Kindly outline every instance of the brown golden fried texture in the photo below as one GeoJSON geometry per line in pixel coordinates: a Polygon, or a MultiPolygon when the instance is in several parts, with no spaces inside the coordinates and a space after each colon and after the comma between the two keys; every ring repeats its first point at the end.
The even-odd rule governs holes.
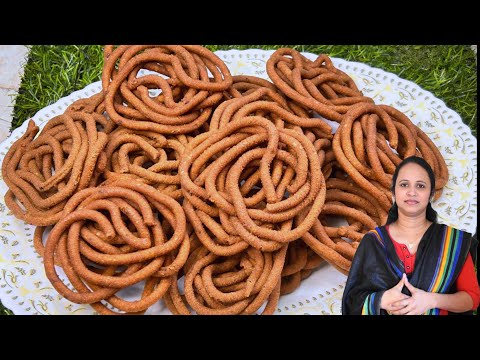
{"type": "Polygon", "coordinates": [[[39,226],[52,225],[58,221],[63,213],[63,208],[67,200],[76,192],[89,187],[94,187],[98,184],[98,180],[101,170],[98,166],[100,156],[108,140],[108,135],[116,125],[102,115],[82,108],[92,101],[92,107],[97,107],[101,96],[96,95],[91,98],[82,100],[82,105],[76,111],[73,105],[65,113],[52,118],[38,135],[39,128],[30,120],[25,134],[11,146],[2,163],[2,175],[9,189],[5,196],[5,200],[7,205],[16,217],[28,223],[39,226]]]}
{"type": "Polygon", "coordinates": [[[26,132],[10,146],[2,164],[2,175],[8,187],[4,201],[15,217],[36,226],[33,243],[43,260],[47,277],[58,293],[72,302],[91,305],[99,314],[142,314],[160,301],[173,315],[274,314],[281,296],[295,291],[315,270],[326,263],[347,275],[356,250],[365,233],[385,222],[391,203],[390,183],[397,164],[410,155],[422,156],[432,167],[436,178],[435,199],[439,197],[449,177],[445,160],[432,140],[402,112],[364,96],[352,79],[336,67],[327,55],[320,55],[313,62],[294,49],[283,48],[274,52],[265,64],[270,81],[249,75],[232,75],[224,62],[206,48],[196,45],[106,45],[100,93],[76,101],[41,129],[30,119],[26,132]],[[138,293],[134,298],[122,295],[135,288],[138,293]],[[335,132],[326,120],[339,123],[335,132]]]}

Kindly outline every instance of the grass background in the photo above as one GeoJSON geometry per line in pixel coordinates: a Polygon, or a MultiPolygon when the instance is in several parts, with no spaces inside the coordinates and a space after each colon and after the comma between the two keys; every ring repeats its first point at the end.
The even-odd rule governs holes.
{"type": "MultiPolygon", "coordinates": [[[[476,56],[469,45],[231,45],[204,45],[211,50],[245,49],[256,48],[268,50],[283,47],[293,48],[302,52],[321,53],[351,61],[361,62],[395,74],[404,79],[412,81],[444,102],[451,109],[457,112],[465,124],[469,126],[473,135],[477,138],[477,73],[476,56]]],[[[14,108],[11,131],[33,116],[38,111],[77,90],[83,89],[88,84],[100,80],[103,64],[103,45],[35,45],[30,47],[29,59],[24,68],[24,74],[14,108]]],[[[3,307],[0,301],[0,314],[12,314],[9,310],[3,307]]]]}

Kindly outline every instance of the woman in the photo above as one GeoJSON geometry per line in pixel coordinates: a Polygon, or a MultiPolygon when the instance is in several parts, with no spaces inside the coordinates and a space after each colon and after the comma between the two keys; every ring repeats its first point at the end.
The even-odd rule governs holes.
{"type": "Polygon", "coordinates": [[[407,315],[460,313],[471,314],[478,307],[480,299],[480,290],[475,270],[477,240],[468,233],[436,222],[437,214],[430,204],[435,190],[435,180],[433,171],[427,162],[421,158],[413,156],[403,160],[397,167],[392,182],[393,205],[389,212],[386,225],[378,227],[364,235],[355,254],[343,294],[342,305],[342,314],[380,314],[407,315]]]}

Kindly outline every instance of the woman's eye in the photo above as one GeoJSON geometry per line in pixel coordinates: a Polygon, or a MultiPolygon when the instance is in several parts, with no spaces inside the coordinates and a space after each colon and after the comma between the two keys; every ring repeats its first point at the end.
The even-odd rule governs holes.
{"type": "Polygon", "coordinates": [[[425,185],[421,184],[419,184],[418,187],[421,188],[425,188],[425,185]]]}
{"type": "Polygon", "coordinates": [[[401,187],[405,187],[408,185],[405,183],[400,184],[401,187]]]}

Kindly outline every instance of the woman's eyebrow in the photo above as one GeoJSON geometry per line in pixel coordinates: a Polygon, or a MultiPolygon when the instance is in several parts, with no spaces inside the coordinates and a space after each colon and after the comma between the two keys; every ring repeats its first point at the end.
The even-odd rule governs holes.
{"type": "MultiPolygon", "coordinates": [[[[418,183],[422,183],[426,184],[426,182],[422,180],[418,180],[414,182],[418,183]]],[[[401,179],[398,181],[411,181],[408,179],[401,179]]]]}

